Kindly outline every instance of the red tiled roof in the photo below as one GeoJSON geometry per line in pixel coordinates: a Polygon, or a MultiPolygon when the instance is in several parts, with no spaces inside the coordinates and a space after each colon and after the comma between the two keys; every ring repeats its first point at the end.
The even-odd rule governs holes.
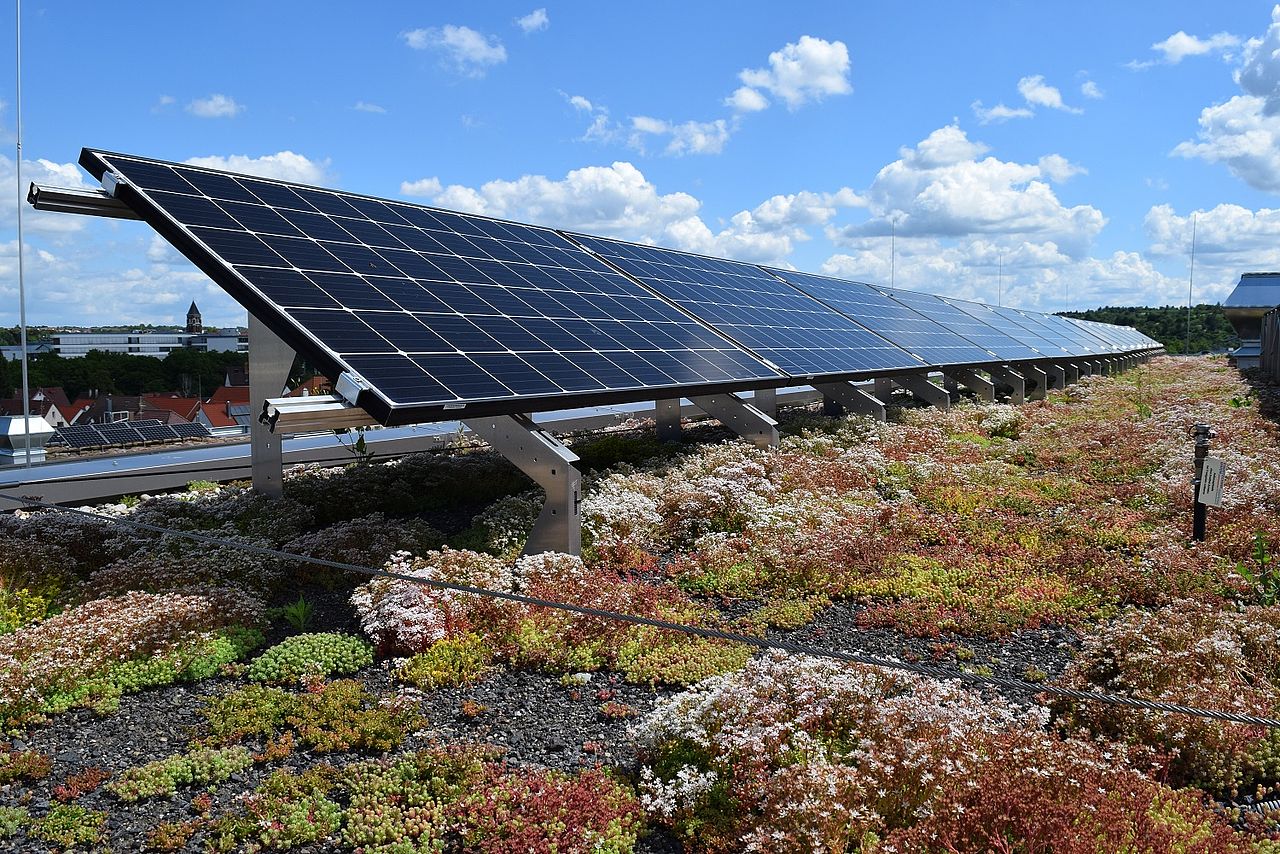
{"type": "Polygon", "coordinates": [[[160,394],[144,394],[143,408],[161,409],[170,411],[189,421],[193,419],[202,402],[198,398],[182,397],[160,394]]]}
{"type": "Polygon", "coordinates": [[[200,412],[212,427],[233,427],[238,426],[234,418],[230,417],[227,412],[226,405],[201,404],[200,408],[200,412]]]}
{"type": "Polygon", "coordinates": [[[220,386],[206,403],[211,404],[225,404],[229,403],[248,404],[250,400],[250,390],[248,386],[220,386]]]}

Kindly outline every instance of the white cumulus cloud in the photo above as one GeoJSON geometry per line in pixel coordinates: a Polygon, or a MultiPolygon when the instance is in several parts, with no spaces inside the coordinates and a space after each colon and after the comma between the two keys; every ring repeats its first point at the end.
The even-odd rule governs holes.
{"type": "Polygon", "coordinates": [[[416,197],[430,197],[439,194],[443,188],[438,178],[434,177],[428,177],[412,181],[403,181],[400,186],[400,193],[405,196],[416,197]]]}
{"type": "Polygon", "coordinates": [[[187,111],[200,118],[229,118],[235,116],[244,110],[244,106],[238,103],[231,97],[224,94],[216,93],[204,98],[199,98],[192,101],[186,107],[187,111]]]}
{"type": "Polygon", "coordinates": [[[1104,98],[1104,94],[1095,82],[1091,80],[1086,80],[1081,86],[1081,93],[1084,97],[1095,100],[1104,98]]]}
{"type": "Polygon", "coordinates": [[[1079,113],[1083,111],[1070,106],[1064,103],[1059,89],[1046,83],[1043,75],[1034,75],[1021,78],[1017,85],[1018,90],[1028,104],[1034,106],[1041,106],[1071,113],[1079,113]]]}
{"type": "Polygon", "coordinates": [[[448,66],[460,74],[470,77],[483,77],[489,68],[504,63],[507,58],[506,48],[496,36],[487,36],[466,26],[448,24],[441,27],[432,27],[412,30],[402,34],[406,44],[413,49],[437,52],[448,66]]]}
{"type": "Polygon", "coordinates": [[[538,8],[526,15],[515,19],[514,24],[526,34],[544,30],[549,26],[549,17],[545,8],[538,8]]]}
{"type": "Polygon", "coordinates": [[[852,93],[852,86],[849,81],[850,61],[847,45],[840,41],[830,41],[804,34],[796,43],[790,43],[768,55],[768,68],[744,69],[738,75],[744,86],[733,93],[727,101],[737,110],[756,111],[768,105],[765,93],[781,100],[791,109],[828,96],[852,93]]]}
{"type": "Polygon", "coordinates": [[[1003,103],[999,103],[992,107],[986,108],[981,100],[975,100],[970,107],[980,124],[1002,123],[1011,119],[1032,117],[1034,113],[1031,109],[1023,107],[1010,108],[1003,103]]]}
{"type": "Polygon", "coordinates": [[[1280,113],[1280,4],[1272,9],[1271,24],[1261,39],[1251,39],[1245,48],[1242,65],[1237,74],[1237,81],[1246,94],[1264,99],[1264,113],[1268,116],[1274,116],[1280,113]]]}
{"type": "Polygon", "coordinates": [[[330,160],[315,161],[289,150],[273,154],[254,157],[245,155],[205,156],[189,158],[185,162],[191,165],[252,175],[304,184],[321,185],[327,183],[330,177],[328,173],[330,160]]]}
{"type": "Polygon", "coordinates": [[[633,116],[631,145],[644,151],[644,136],[666,137],[668,141],[664,149],[665,154],[679,156],[689,154],[718,154],[722,152],[733,130],[727,120],[719,119],[708,122],[688,121],[675,123],[646,116],[633,116]]]}

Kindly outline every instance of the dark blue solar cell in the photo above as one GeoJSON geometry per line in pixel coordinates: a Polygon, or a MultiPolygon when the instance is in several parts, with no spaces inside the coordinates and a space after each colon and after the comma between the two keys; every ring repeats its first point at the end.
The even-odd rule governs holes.
{"type": "Polygon", "coordinates": [[[301,273],[287,269],[240,267],[236,270],[243,276],[271,301],[286,307],[336,308],[343,307],[340,303],[301,273]]]}
{"type": "Polygon", "coordinates": [[[395,349],[371,328],[357,318],[353,313],[343,310],[328,311],[314,310],[295,310],[290,314],[312,334],[334,351],[340,353],[380,353],[391,352],[395,349]]]}
{"type": "Polygon", "coordinates": [[[306,275],[326,292],[332,295],[342,306],[354,309],[396,310],[401,307],[366,280],[353,274],[342,274],[311,272],[306,275]]]}
{"type": "Polygon", "coordinates": [[[281,257],[254,235],[244,232],[192,227],[191,233],[227,262],[234,265],[239,264],[282,267],[288,266],[281,257]]]}
{"type": "Polygon", "coordinates": [[[497,310],[479,296],[484,290],[480,287],[471,288],[452,282],[428,282],[424,285],[451,310],[465,315],[488,314],[498,314],[497,310]]]}
{"type": "Polygon", "coordinates": [[[399,277],[366,277],[368,282],[397,303],[407,312],[448,312],[450,307],[431,291],[437,283],[427,282],[419,282],[399,277]]]}
{"type": "Polygon", "coordinates": [[[586,345],[556,322],[543,318],[520,318],[516,322],[544,342],[553,349],[561,351],[579,350],[586,349],[586,345]]]}
{"type": "Polygon", "coordinates": [[[435,332],[414,317],[397,311],[390,313],[366,312],[356,312],[358,317],[390,342],[396,348],[407,353],[431,353],[452,352],[456,349],[435,332]]]}
{"type": "Polygon", "coordinates": [[[474,266],[462,258],[450,256],[431,256],[431,260],[454,281],[462,283],[473,284],[485,283],[492,284],[492,280],[485,276],[474,266]]]}
{"type": "Polygon", "coordinates": [[[338,243],[324,243],[323,248],[339,259],[353,271],[363,275],[388,276],[402,275],[401,272],[370,248],[362,245],[338,243]]]}
{"type": "Polygon", "coordinates": [[[353,195],[344,197],[348,203],[359,211],[365,217],[375,222],[402,225],[408,224],[407,220],[396,212],[393,207],[379,200],[353,195]]]}
{"type": "Polygon", "coordinates": [[[350,272],[349,268],[314,241],[307,239],[267,236],[263,239],[293,266],[305,271],[334,272],[350,272]]]}
{"type": "Polygon", "coordinates": [[[647,384],[629,374],[603,355],[598,353],[582,351],[576,351],[563,354],[570,362],[611,388],[625,388],[647,384]]]}
{"type": "Polygon", "coordinates": [[[306,212],[314,211],[313,207],[287,186],[269,182],[240,178],[239,183],[265,204],[274,208],[283,215],[286,210],[294,210],[306,212]]]}
{"type": "Polygon", "coordinates": [[[538,316],[538,312],[520,298],[521,291],[509,288],[492,287],[485,290],[485,302],[493,306],[496,311],[509,317],[527,317],[538,316]]]}
{"type": "Polygon", "coordinates": [[[508,354],[478,354],[473,357],[474,362],[508,388],[520,395],[550,395],[563,392],[561,387],[545,376],[535,370],[519,356],[508,354]]]}
{"type": "Polygon", "coordinates": [[[579,392],[605,389],[604,383],[571,362],[564,356],[558,353],[546,352],[528,354],[524,356],[531,366],[567,391],[579,392]]]}
{"type": "Polygon", "coordinates": [[[353,356],[346,359],[349,365],[375,387],[395,400],[432,402],[457,400],[455,395],[434,379],[406,356],[353,356]]]}
{"type": "Polygon", "coordinates": [[[471,319],[478,327],[508,350],[519,352],[528,352],[553,349],[549,344],[531,333],[516,321],[507,317],[489,316],[476,316],[471,319]]]}
{"type": "Polygon", "coordinates": [[[361,213],[351,206],[338,194],[331,192],[300,187],[293,187],[294,191],[318,211],[334,216],[361,218],[361,213]]]}
{"type": "Polygon", "coordinates": [[[254,233],[283,235],[301,237],[303,233],[273,210],[260,204],[249,204],[237,202],[223,201],[219,205],[246,229],[254,233]]]}
{"type": "Polygon", "coordinates": [[[224,200],[251,203],[259,201],[256,197],[233,178],[227,175],[210,172],[204,172],[196,170],[191,170],[183,173],[187,181],[193,185],[203,194],[213,199],[220,201],[224,200]]]}
{"type": "Polygon", "coordinates": [[[439,268],[424,259],[422,255],[408,250],[377,249],[377,254],[407,276],[416,279],[434,279],[439,277],[439,268]]]}
{"type": "Polygon", "coordinates": [[[482,369],[466,356],[455,354],[451,355],[429,355],[412,357],[414,362],[457,396],[464,399],[484,399],[505,397],[510,395],[511,391],[482,369]]]}
{"type": "Polygon", "coordinates": [[[440,315],[434,316],[420,315],[421,320],[429,326],[455,349],[462,352],[501,352],[507,349],[469,319],[455,315],[440,315]]]}
{"type": "Polygon", "coordinates": [[[364,244],[370,247],[381,248],[407,249],[407,246],[379,224],[365,220],[339,218],[335,222],[351,235],[344,239],[348,242],[364,244]]]}
{"type": "Polygon", "coordinates": [[[206,226],[220,228],[239,229],[239,224],[212,202],[202,197],[182,195],[159,191],[150,191],[154,200],[170,211],[179,222],[189,226],[206,226]]]}
{"type": "Polygon", "coordinates": [[[124,170],[129,182],[138,187],[147,190],[161,190],[189,194],[198,194],[199,190],[168,166],[140,161],[128,160],[121,163],[128,168],[124,170]]]}
{"type": "Polygon", "coordinates": [[[278,213],[308,236],[317,240],[332,241],[348,241],[352,239],[351,235],[340,227],[330,217],[312,212],[283,209],[278,213]]]}
{"type": "Polygon", "coordinates": [[[444,248],[447,253],[460,256],[473,257],[481,257],[482,253],[468,238],[460,234],[449,232],[429,232],[444,248]]]}

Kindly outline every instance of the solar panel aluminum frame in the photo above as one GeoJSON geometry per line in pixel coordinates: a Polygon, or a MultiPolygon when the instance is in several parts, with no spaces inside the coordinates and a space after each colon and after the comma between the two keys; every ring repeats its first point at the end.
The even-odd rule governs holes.
{"type": "MultiPolygon", "coordinates": [[[[78,163],[161,236],[289,346],[308,359],[322,373],[336,381],[345,374],[360,376],[301,324],[289,317],[186,227],[111,167],[111,158],[160,164],[241,178],[238,173],[170,163],[134,155],[83,148],[78,163]]],[[[353,402],[380,423],[389,426],[606,405],[795,385],[794,379],[777,370],[687,311],[680,313],[760,366],[761,377],[687,385],[659,385],[617,390],[581,391],[426,405],[399,405],[380,395],[372,384],[365,381],[353,402]]],[[[342,191],[343,196],[385,201],[374,197],[342,191]]],[[[627,280],[653,295],[652,290],[628,275],[627,280]]],[[[573,244],[567,236],[556,230],[538,226],[573,244]]],[[[326,188],[311,187],[319,192],[336,192],[326,188]]],[[[276,181],[285,186],[306,186],[276,181]]]]}

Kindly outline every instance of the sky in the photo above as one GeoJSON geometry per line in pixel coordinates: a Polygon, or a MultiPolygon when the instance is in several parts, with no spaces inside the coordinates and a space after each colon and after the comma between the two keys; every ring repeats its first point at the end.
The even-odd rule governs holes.
{"type": "MultiPolygon", "coordinates": [[[[83,146],[198,164],[888,285],[1049,311],[1112,305],[1178,304],[1221,301],[1244,271],[1280,269],[1280,8],[1257,2],[796,2],[500,3],[143,3],[27,0],[23,5],[22,181],[91,187],[76,161],[83,146]],[[1196,232],[1194,279],[1190,265],[1193,218],[1196,232]]],[[[27,210],[23,213],[28,322],[52,325],[182,323],[190,300],[198,301],[208,325],[243,325],[245,312],[143,224],[27,210]]],[[[0,326],[18,320],[15,20],[9,3],[0,37],[0,326]]]]}

